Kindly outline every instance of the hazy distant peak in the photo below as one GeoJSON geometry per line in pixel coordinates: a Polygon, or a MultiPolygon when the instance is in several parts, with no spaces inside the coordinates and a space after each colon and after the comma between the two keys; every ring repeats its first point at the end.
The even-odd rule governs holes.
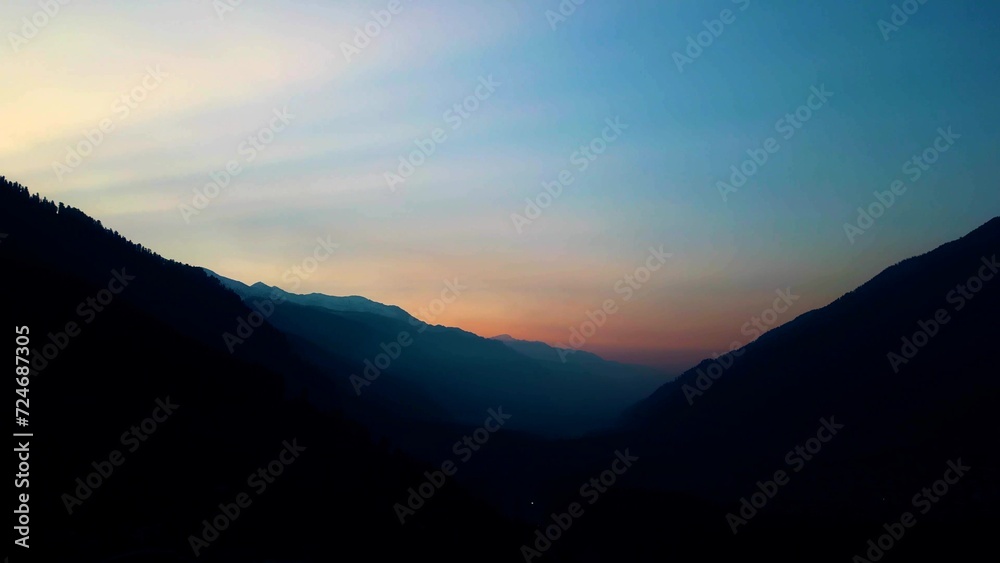
{"type": "Polygon", "coordinates": [[[490,339],[501,342],[516,351],[531,358],[550,361],[558,361],[562,363],[569,361],[574,363],[585,362],[609,362],[603,358],[593,353],[554,346],[540,341],[533,341],[517,339],[508,334],[501,334],[490,339]]]}
{"type": "Polygon", "coordinates": [[[408,320],[413,317],[398,306],[382,304],[360,296],[332,296],[320,293],[300,294],[291,293],[277,287],[268,285],[259,281],[249,285],[239,281],[224,277],[206,268],[202,268],[205,272],[219,280],[224,286],[238,294],[242,299],[253,298],[265,298],[277,293],[284,297],[287,301],[301,305],[319,307],[338,312],[368,313],[403,320],[408,320]]]}

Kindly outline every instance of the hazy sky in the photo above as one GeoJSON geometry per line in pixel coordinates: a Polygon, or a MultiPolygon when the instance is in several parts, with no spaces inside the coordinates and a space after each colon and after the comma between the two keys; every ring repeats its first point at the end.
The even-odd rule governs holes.
{"type": "Polygon", "coordinates": [[[965,234],[999,212],[997,156],[1000,6],[974,1],[894,2],[916,13],[893,15],[893,1],[794,2],[757,0],[585,2],[558,19],[559,1],[244,1],[232,10],[226,0],[71,1],[49,16],[32,0],[0,5],[0,174],[80,209],[160,254],[248,282],[261,281],[299,291],[363,296],[402,307],[432,322],[493,334],[568,344],[571,331],[610,298],[616,309],[583,347],[613,358],[676,367],[753,337],[743,325],[772,306],[778,289],[802,296],[775,323],[828,303],[891,264],[965,234]],[[867,230],[849,240],[844,228],[898,179],[905,190],[867,230]],[[285,272],[313,254],[319,237],[335,242],[338,249],[293,289],[285,272]],[[216,197],[199,203],[192,198],[231,164],[239,170],[216,197]],[[651,247],[672,255],[642,283],[624,278],[649,261],[651,247]],[[421,314],[455,280],[466,289],[439,313],[421,314]],[[403,183],[390,180],[419,142],[426,148],[403,183]],[[733,165],[751,171],[744,186],[729,192],[733,165]],[[525,214],[528,198],[545,205],[539,216],[525,214]],[[933,146],[925,162],[906,162],[933,146]],[[750,165],[748,149],[765,163],[750,165]]]}

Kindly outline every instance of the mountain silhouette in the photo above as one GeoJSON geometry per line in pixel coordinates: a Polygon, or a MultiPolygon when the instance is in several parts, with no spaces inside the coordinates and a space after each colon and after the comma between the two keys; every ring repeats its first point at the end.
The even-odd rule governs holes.
{"type": "Polygon", "coordinates": [[[502,342],[511,348],[526,356],[540,360],[565,363],[569,362],[580,363],[582,359],[591,362],[608,362],[595,354],[580,350],[555,347],[542,342],[516,339],[509,335],[504,334],[492,337],[492,339],[502,342]]]}
{"type": "Polygon", "coordinates": [[[278,477],[197,559],[208,561],[309,560],[334,556],[351,560],[433,554],[436,559],[506,561],[517,548],[517,527],[454,484],[440,490],[407,526],[401,526],[392,508],[435,467],[417,462],[333,409],[317,407],[316,395],[336,396],[341,392],[322,371],[298,356],[288,338],[266,323],[256,328],[245,344],[229,353],[221,336],[253,313],[238,297],[200,269],[167,260],[109,230],[80,211],[31,194],[25,187],[0,177],[0,230],[7,234],[0,249],[12,324],[29,326],[33,364],[30,387],[32,553],[46,561],[195,561],[189,538],[203,534],[204,524],[248,488],[247,475],[277,458],[286,440],[303,445],[302,460],[287,468],[288,477],[278,477]],[[119,438],[153,413],[158,399],[180,405],[133,453],[119,438]],[[91,490],[79,484],[107,464],[114,450],[124,454],[124,462],[91,490]],[[69,515],[65,495],[77,495],[87,496],[69,515]],[[116,272],[128,281],[124,289],[116,279],[116,272]],[[331,529],[342,540],[331,541],[331,529]]]}
{"type": "Polygon", "coordinates": [[[290,293],[276,287],[269,286],[260,282],[249,285],[220,275],[210,270],[204,269],[211,275],[219,279],[225,287],[233,291],[245,300],[249,298],[270,299],[277,293],[283,300],[300,305],[320,307],[338,312],[348,312],[369,313],[405,321],[413,320],[413,317],[397,306],[385,305],[360,296],[337,297],[316,293],[304,295],[290,293]]]}
{"type": "Polygon", "coordinates": [[[612,427],[627,409],[667,380],[654,370],[610,362],[585,352],[566,355],[564,363],[555,349],[540,343],[553,353],[539,357],[516,343],[491,340],[457,328],[425,324],[399,308],[387,306],[362,298],[339,298],[320,294],[296,295],[259,282],[249,285],[221,277],[222,284],[232,289],[250,303],[280,295],[279,303],[268,317],[268,322],[297,341],[299,353],[317,365],[354,365],[353,370],[331,372],[331,378],[339,379],[361,397],[372,394],[399,405],[405,396],[428,408],[412,412],[426,419],[446,423],[475,424],[489,408],[500,405],[516,415],[510,421],[510,427],[550,437],[575,436],[612,427]],[[397,341],[402,333],[411,344],[399,347],[397,341]]]}
{"type": "Polygon", "coordinates": [[[595,533],[564,549],[575,556],[604,560],[628,546],[635,560],[653,560],[670,553],[680,558],[736,556],[793,561],[847,561],[866,552],[868,539],[876,539],[907,510],[918,515],[919,524],[890,553],[895,561],[984,560],[997,519],[993,507],[1000,498],[1000,462],[996,447],[1000,393],[995,351],[1000,303],[1000,218],[995,218],[964,237],[890,267],[866,283],[827,306],[807,313],[769,332],[727,357],[701,362],[632,408],[624,429],[578,445],[578,449],[609,451],[627,445],[641,458],[617,507],[602,504],[584,526],[595,533]],[[772,480],[779,469],[791,473],[790,482],[735,535],[725,515],[739,511],[741,499],[758,491],[757,483],[772,480]],[[913,497],[941,478],[950,461],[960,460],[974,468],[926,516],[914,508],[913,497]],[[830,422],[844,427],[809,460],[794,452],[830,422]]]}
{"type": "Polygon", "coordinates": [[[12,325],[30,327],[30,395],[31,467],[32,543],[46,561],[299,561],[430,557],[446,561],[515,561],[588,490],[596,491],[618,459],[634,460],[541,555],[540,562],[707,561],[752,558],[773,561],[992,561],[1000,478],[996,408],[1000,395],[995,352],[1000,295],[1000,218],[921,256],[901,261],[825,307],[802,314],[728,356],[701,362],[668,383],[651,371],[504,335],[488,339],[459,329],[422,323],[401,309],[359,297],[297,295],[260,283],[248,285],[161,257],[72,208],[48,200],[0,177],[0,252],[12,325]],[[457,439],[475,433],[488,409],[502,406],[512,419],[402,526],[394,508],[448,458],[457,439]],[[304,446],[301,460],[289,465],[196,557],[191,542],[248,487],[248,475],[276,459],[288,443],[304,446]],[[126,437],[165,405],[177,405],[132,451],[126,437]],[[373,379],[364,375],[380,352],[394,357],[373,379]],[[961,477],[943,492],[933,487],[958,466],[961,477]],[[905,533],[884,550],[875,542],[901,528],[905,533]],[[893,528],[907,511],[916,517],[915,527],[893,528]],[[403,331],[413,343],[390,354],[403,331]]]}

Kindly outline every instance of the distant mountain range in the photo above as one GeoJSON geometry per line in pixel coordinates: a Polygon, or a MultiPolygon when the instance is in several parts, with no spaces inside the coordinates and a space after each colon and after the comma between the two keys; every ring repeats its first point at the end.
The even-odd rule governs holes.
{"type": "Polygon", "coordinates": [[[294,294],[259,282],[250,285],[204,270],[249,303],[281,296],[268,322],[293,338],[297,351],[318,366],[355,364],[356,370],[331,375],[354,388],[355,393],[398,405],[408,396],[414,404],[435,406],[418,410],[421,418],[446,422],[475,423],[488,408],[502,406],[513,414],[509,426],[549,437],[576,436],[614,426],[626,410],[667,380],[666,376],[650,368],[611,362],[584,351],[568,353],[542,343],[521,341],[507,337],[490,339],[456,328],[425,324],[398,307],[385,305],[360,297],[337,297],[314,293],[307,295],[294,294]],[[395,343],[402,333],[412,344],[404,347],[395,343]],[[398,347],[398,358],[391,355],[398,347]]]}
{"type": "Polygon", "coordinates": [[[554,347],[540,341],[528,341],[516,339],[506,334],[491,337],[492,339],[502,342],[520,353],[538,360],[564,362],[608,362],[595,354],[579,350],[554,347]]]}
{"type": "Polygon", "coordinates": [[[385,305],[360,296],[335,297],[317,293],[303,295],[290,293],[278,288],[258,282],[251,285],[222,276],[205,268],[206,272],[220,280],[224,286],[236,293],[245,300],[249,298],[271,299],[276,291],[283,299],[299,305],[319,307],[339,312],[347,312],[370,313],[405,321],[409,321],[414,318],[398,306],[385,305]]]}

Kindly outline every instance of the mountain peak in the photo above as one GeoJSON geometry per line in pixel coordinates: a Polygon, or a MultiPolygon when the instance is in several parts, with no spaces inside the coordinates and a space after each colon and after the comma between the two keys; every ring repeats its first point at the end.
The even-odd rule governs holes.
{"type": "Polygon", "coordinates": [[[407,312],[396,306],[379,303],[363,297],[356,296],[344,297],[332,296],[320,293],[312,293],[305,295],[288,292],[276,286],[271,286],[259,281],[249,285],[239,281],[224,277],[206,268],[202,268],[205,273],[220,280],[224,286],[238,294],[242,299],[253,298],[257,299],[274,297],[276,293],[289,302],[310,306],[316,306],[342,313],[366,313],[408,321],[412,318],[407,312]]]}

